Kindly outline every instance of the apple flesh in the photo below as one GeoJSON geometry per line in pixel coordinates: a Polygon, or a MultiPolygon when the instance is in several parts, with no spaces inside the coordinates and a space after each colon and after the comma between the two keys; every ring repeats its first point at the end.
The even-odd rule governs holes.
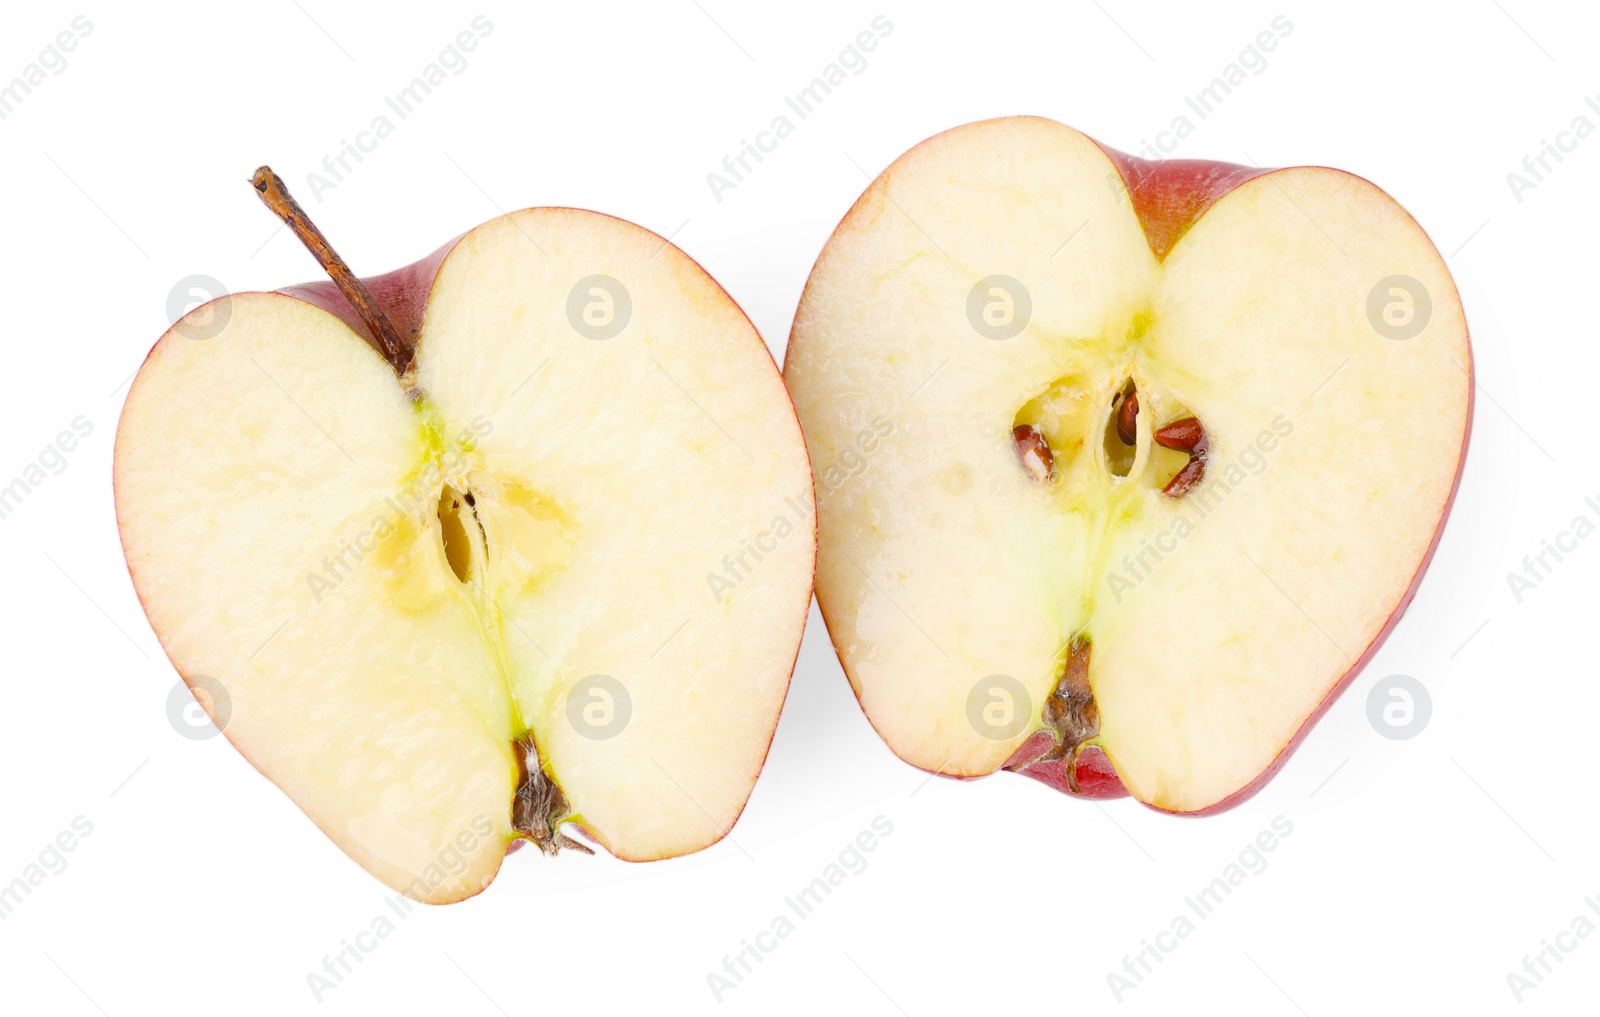
{"type": "Polygon", "coordinates": [[[839,225],[818,259],[798,308],[784,368],[814,462],[831,462],[872,419],[892,420],[895,432],[863,470],[821,499],[817,595],[835,647],[865,713],[895,753],[920,768],[957,777],[1016,769],[1065,791],[1097,797],[1127,793],[1158,809],[1194,814],[1230,806],[1260,786],[1379,645],[1413,595],[1436,544],[1464,462],[1472,405],[1471,358],[1464,315],[1446,265],[1413,218],[1374,185],[1326,168],[1259,169],[1198,161],[1142,162],[1047,119],[1009,118],[959,127],[921,143],[879,175],[839,225]]]}
{"type": "Polygon", "coordinates": [[[436,904],[474,895],[492,879],[508,847],[528,838],[547,851],[574,844],[559,831],[568,822],[621,858],[646,861],[696,851],[721,839],[739,816],[766,755],[802,636],[814,563],[814,510],[804,441],[772,358],[742,311],[695,262],[661,237],[613,217],[576,209],[532,208],[488,221],[412,267],[371,280],[367,291],[414,356],[392,364],[341,283],[227,296],[227,326],[208,339],[181,323],[159,339],[131,386],[114,452],[117,515],[132,578],[152,626],[181,675],[217,678],[232,698],[226,736],[354,860],[392,888],[436,904]],[[765,549],[719,586],[707,581],[761,533],[765,549]]]}

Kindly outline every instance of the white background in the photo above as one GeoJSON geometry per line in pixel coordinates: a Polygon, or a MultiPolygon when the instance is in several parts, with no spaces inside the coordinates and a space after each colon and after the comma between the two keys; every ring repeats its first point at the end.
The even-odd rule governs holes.
{"type": "Polygon", "coordinates": [[[1600,933],[1586,940],[1518,1007],[1505,977],[1600,897],[1592,784],[1600,682],[1593,649],[1600,538],[1586,541],[1518,604],[1505,577],[1599,498],[1591,381],[1600,370],[1594,319],[1600,138],[1587,138],[1519,203],[1505,177],[1582,113],[1597,127],[1596,13],[1574,4],[1473,0],[1423,13],[1392,2],[1315,5],[1064,3],[738,5],[730,0],[462,6],[270,0],[254,4],[8,5],[0,38],[0,82],[21,71],[80,12],[94,25],[66,62],[0,122],[7,393],[0,484],[9,483],[79,414],[94,432],[0,527],[6,610],[0,885],[13,879],[78,815],[94,825],[67,861],[0,923],[0,1008],[11,1013],[531,1013],[575,1005],[596,1013],[1123,1013],[1573,1012],[1600,993],[1600,933]],[[967,784],[928,778],[889,753],[859,712],[814,610],[765,775],[731,837],[699,855],[647,865],[521,851],[479,898],[413,913],[335,990],[316,1003],[305,977],[385,909],[386,890],[346,858],[225,742],[176,734],[165,707],[176,678],[140,611],[119,553],[110,482],[113,435],[128,378],[167,324],[167,296],[179,279],[204,272],[240,292],[317,278],[313,261],[259,204],[245,180],[262,161],[277,167],[351,264],[366,275],[403,265],[499,211],[539,204],[591,206],[672,236],[742,303],[779,357],[803,283],[822,242],[872,175],[917,141],[958,123],[1017,112],[1048,115],[1131,152],[1188,112],[1195,129],[1175,154],[1272,165],[1333,164],[1377,181],[1416,216],[1447,258],[1467,306],[1481,388],[1467,471],[1442,545],[1409,615],[1276,779],[1245,806],[1208,820],[1165,817],[1125,799],[1096,806],[1007,774],[967,784]],[[705,177],[882,13],[894,30],[745,182],[715,201],[705,177]],[[467,63],[320,201],[305,181],[482,12],[494,26],[467,63]],[[894,832],[719,1005],[706,980],[879,815],[894,832]],[[1120,1004],[1106,981],[1279,815],[1294,832],[1120,1004]],[[1368,692],[1390,674],[1414,675],[1431,694],[1432,721],[1412,740],[1382,738],[1367,718],[1368,692]],[[1294,24],[1266,64],[1202,121],[1184,105],[1281,13],[1294,24]]]}

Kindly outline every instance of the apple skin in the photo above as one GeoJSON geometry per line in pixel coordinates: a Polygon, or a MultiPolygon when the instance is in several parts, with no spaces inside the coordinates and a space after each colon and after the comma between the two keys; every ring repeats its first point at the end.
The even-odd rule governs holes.
{"type": "MultiPolygon", "coordinates": [[[[377,276],[361,279],[363,284],[405,341],[414,349],[435,277],[446,256],[466,233],[452,239],[428,256],[402,268],[377,276]]],[[[330,279],[283,287],[276,291],[303,300],[335,315],[382,354],[382,349],[348,300],[330,279]]]]}
{"type": "MultiPolygon", "coordinates": [[[[1153,253],[1161,261],[1199,218],[1227,193],[1245,182],[1276,170],[1207,160],[1145,160],[1095,142],[1118,169],[1153,253]]],[[[1313,727],[1376,654],[1414,598],[1439,543],[1459,488],[1467,457],[1475,405],[1475,371],[1468,334],[1468,403],[1463,437],[1451,490],[1429,545],[1405,593],[1384,626],[1356,662],[1335,685],[1263,772],[1245,787],[1206,809],[1186,813],[1149,806],[1156,811],[1182,816],[1206,816],[1228,811],[1252,797],[1278,772],[1313,727]]],[[[1014,770],[1066,794],[1089,799],[1108,799],[1129,796],[1110,759],[1098,746],[1089,745],[1074,760],[1077,791],[1072,791],[1063,760],[1020,765],[1014,770]]],[[[1038,731],[1027,739],[1002,768],[1042,754],[1054,740],[1050,732],[1038,731]]],[[[929,772],[962,780],[978,778],[929,772]]]]}
{"type": "MultiPolygon", "coordinates": [[[[414,351],[435,278],[446,257],[467,233],[461,233],[425,257],[406,266],[378,276],[361,277],[362,284],[414,351]]],[[[285,286],[272,291],[303,300],[336,316],[383,356],[382,347],[337,285],[329,279],[285,286]]],[[[820,531],[813,479],[812,583],[815,579],[820,531]]],[[[119,541],[123,543],[125,565],[143,612],[150,613],[134,577],[119,519],[119,541]]],[[[707,848],[726,838],[749,805],[750,797],[746,797],[738,811],[707,848]]],[[[630,221],[591,210],[553,206],[613,218],[647,232],[659,239],[664,248],[671,240],[630,221]]],[[[803,625],[789,667],[790,682],[785,688],[785,706],[804,637],[803,625]]],[[[776,721],[756,769],[757,776],[764,767],[777,731],[776,721]]],[[[722,290],[756,335],[761,334],[740,303],[722,290]]],[[[258,773],[262,772],[223,727],[222,733],[239,753],[258,773]]],[[[158,642],[184,683],[194,689],[158,636],[158,642]]],[[[525,838],[517,837],[508,843],[505,857],[524,847],[525,838]]],[[[229,298],[226,294],[191,309],[190,315],[229,298]]],[[[760,342],[781,381],[782,371],[764,341],[760,342]]],[[[679,248],[681,253],[715,283],[715,278],[694,258],[679,248]]],[[[590,841],[601,842],[580,820],[575,824],[590,841]]],[[[119,458],[114,453],[112,484],[115,498],[119,458]]],[[[467,899],[484,891],[498,874],[498,870],[484,885],[461,899],[467,899]]],[[[141,369],[165,336],[165,331],[146,353],[141,369]]],[[[622,860],[640,862],[659,861],[668,856],[622,860]]],[[[798,415],[790,401],[797,431],[801,430],[798,415]]],[[[811,471],[809,449],[801,445],[811,471]]],[[[209,701],[200,700],[210,716],[209,701]]],[[[781,721],[782,704],[777,715],[781,721]]]]}
{"type": "MultiPolygon", "coordinates": [[[[1021,773],[1066,794],[1091,799],[1108,799],[1125,797],[1129,794],[1103,750],[1097,745],[1083,747],[1073,762],[1076,791],[1069,780],[1066,760],[1043,761],[1017,766],[1013,772],[1021,773]]],[[[1036,759],[1053,746],[1055,739],[1051,732],[1040,730],[1033,733],[1012,756],[1012,760],[1036,759]]],[[[1010,769],[1014,764],[1009,760],[1004,768],[1010,769]]]]}

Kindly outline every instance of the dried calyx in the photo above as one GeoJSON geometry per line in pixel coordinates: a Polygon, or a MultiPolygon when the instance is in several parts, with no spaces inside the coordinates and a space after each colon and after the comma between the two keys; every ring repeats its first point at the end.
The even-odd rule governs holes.
{"type": "Polygon", "coordinates": [[[512,804],[512,828],[537,845],[543,854],[554,855],[562,848],[570,848],[585,854],[594,854],[591,848],[560,833],[560,825],[572,816],[570,806],[562,790],[543,770],[530,735],[514,742],[521,773],[512,804]]]}
{"type": "Polygon", "coordinates": [[[1055,739],[1049,748],[1035,758],[1008,763],[1007,769],[1017,770],[1041,762],[1064,761],[1068,788],[1077,793],[1076,758],[1083,745],[1099,734],[1100,716],[1089,682],[1091,641],[1085,633],[1081,633],[1071,638],[1062,670],[1062,674],[1043,707],[1042,720],[1055,739]]]}

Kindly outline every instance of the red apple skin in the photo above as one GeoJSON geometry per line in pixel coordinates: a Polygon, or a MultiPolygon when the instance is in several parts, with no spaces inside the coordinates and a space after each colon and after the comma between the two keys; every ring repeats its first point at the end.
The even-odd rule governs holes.
{"type": "MultiPolygon", "coordinates": [[[[1090,799],[1107,799],[1125,797],[1129,794],[1103,750],[1093,744],[1079,750],[1074,761],[1076,791],[1069,780],[1066,760],[1033,763],[1020,766],[1015,770],[1063,793],[1090,799]]],[[[1039,757],[1055,743],[1055,737],[1050,731],[1035,731],[1012,756],[1013,761],[1039,757]]],[[[1005,768],[1011,768],[1009,760],[1005,768]]]]}
{"type": "MultiPolygon", "coordinates": [[[[382,275],[361,279],[363,284],[405,341],[414,348],[435,278],[445,258],[465,234],[460,234],[426,257],[409,265],[382,275]]],[[[382,355],[382,349],[350,303],[330,279],[282,287],[278,292],[304,300],[338,317],[358,335],[363,337],[382,355]]]]}
{"type": "MultiPolygon", "coordinates": [[[[1204,160],[1145,160],[1095,142],[1115,165],[1122,178],[1153,253],[1162,261],[1191,226],[1218,200],[1242,183],[1277,170],[1204,160]]],[[[1465,427],[1452,487],[1431,540],[1407,590],[1381,630],[1348,672],[1339,680],[1265,770],[1243,788],[1207,808],[1190,812],[1148,807],[1174,815],[1207,816],[1231,810],[1257,793],[1283,766],[1308,733],[1382,646],[1415,596],[1437,548],[1459,488],[1466,461],[1475,406],[1475,369],[1468,334],[1468,373],[1469,393],[1465,427]]],[[[1093,744],[1080,751],[1075,758],[1077,791],[1070,790],[1065,761],[1039,762],[1019,766],[1016,771],[1074,797],[1105,800],[1129,795],[1107,754],[1093,744]]],[[[1014,761],[1043,753],[1053,736],[1040,730],[1025,741],[1011,757],[1014,761]]],[[[977,778],[929,772],[963,779],[977,778]]],[[[848,221],[855,208],[840,223],[848,221]]]]}
{"type": "MultiPolygon", "coordinates": [[[[361,278],[363,284],[406,341],[414,347],[438,270],[454,246],[468,234],[464,233],[452,239],[431,254],[405,267],[377,276],[361,278]]],[[[303,300],[335,315],[383,356],[382,348],[350,303],[330,279],[287,286],[273,291],[303,300]]],[[[813,481],[811,496],[813,523],[812,540],[813,546],[812,583],[815,579],[819,525],[813,481]]],[[[782,711],[781,705],[756,770],[757,777],[765,765],[782,711]]],[[[729,834],[749,804],[748,796],[728,825],[707,848],[711,847],[729,834]]],[[[124,542],[124,556],[136,597],[148,617],[148,612],[127,555],[124,542]]],[[[759,338],[760,333],[740,304],[722,289],[724,294],[759,338]]],[[[804,623],[789,668],[790,686],[804,637],[804,623]]],[[[607,216],[644,230],[661,241],[663,247],[671,242],[667,238],[628,220],[607,216]]],[[[680,252],[721,289],[720,283],[697,261],[679,248],[680,252]]],[[[222,733],[245,760],[260,771],[223,727],[222,733]]],[[[782,382],[781,371],[764,340],[760,345],[782,382]]],[[[505,852],[507,856],[523,847],[524,838],[516,837],[511,840],[505,852]]],[[[464,900],[481,893],[498,876],[496,871],[481,887],[460,899],[464,900]]],[[[579,822],[577,826],[590,841],[602,843],[595,833],[579,822]]],[[[114,454],[112,483],[115,503],[117,464],[122,460],[114,454]]],[[[658,861],[670,856],[647,858],[625,858],[621,860],[635,862],[658,861]]],[[[229,299],[226,295],[190,310],[191,314],[219,301],[229,299]]],[[[168,653],[169,662],[187,685],[188,680],[168,653]]],[[[791,400],[790,405],[797,432],[803,433],[791,400]]],[[[564,210],[606,215],[592,210],[560,207],[564,210]]],[[[809,450],[802,439],[802,447],[810,470],[809,450]]],[[[146,362],[159,344],[159,339],[146,354],[146,362]]],[[[118,519],[119,539],[122,539],[123,521],[118,519]]],[[[157,632],[158,642],[167,653],[165,643],[157,632]]]]}

